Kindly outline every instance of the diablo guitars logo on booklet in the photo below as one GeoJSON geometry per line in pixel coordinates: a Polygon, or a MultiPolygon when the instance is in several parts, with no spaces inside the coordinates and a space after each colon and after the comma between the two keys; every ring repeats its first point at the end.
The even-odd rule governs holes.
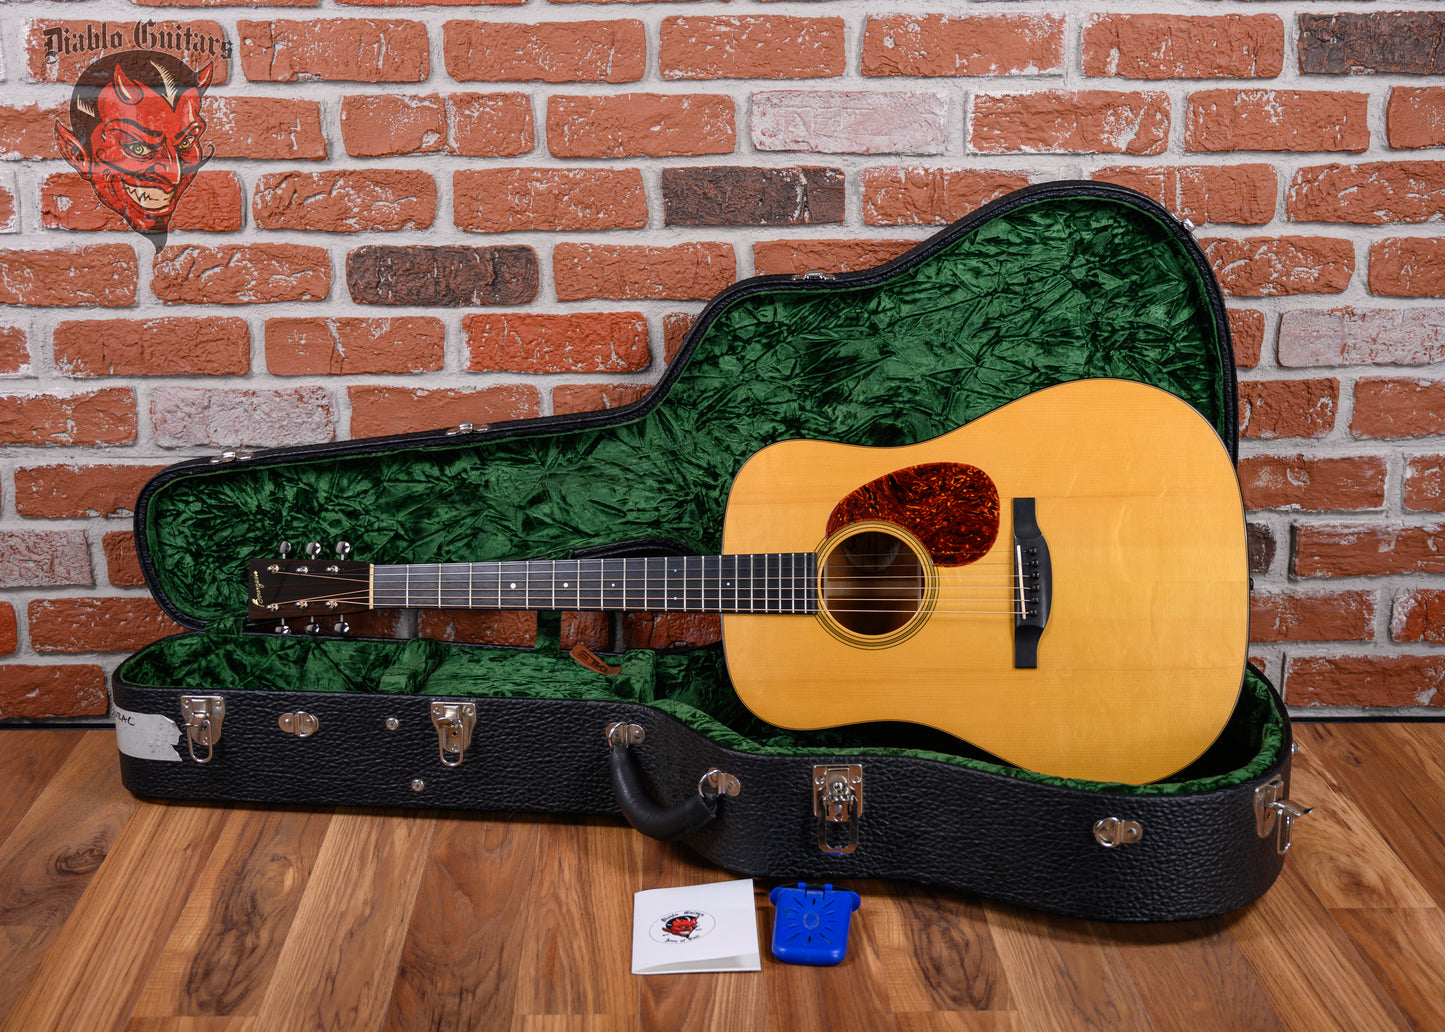
{"type": "Polygon", "coordinates": [[[138,22],[128,34],[106,23],[92,24],[60,23],[43,29],[47,64],[105,51],[81,70],[75,78],[67,123],[57,120],[55,128],[59,152],[92,189],[98,201],[119,216],[129,228],[150,238],[158,250],[163,244],[188,188],[215,150],[205,141],[206,123],[202,111],[202,99],[232,47],[223,36],[187,26],[138,22]],[[126,41],[140,45],[135,49],[113,49],[126,41]]]}

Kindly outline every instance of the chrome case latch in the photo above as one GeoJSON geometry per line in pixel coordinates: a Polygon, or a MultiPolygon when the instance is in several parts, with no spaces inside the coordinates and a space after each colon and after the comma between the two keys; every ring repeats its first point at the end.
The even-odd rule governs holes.
{"type": "Polygon", "coordinates": [[[859,822],[863,809],[863,772],[861,764],[847,765],[818,765],[813,768],[813,811],[817,820],[818,846],[823,853],[838,856],[851,854],[857,847],[859,839],[859,822]],[[839,825],[843,825],[846,835],[846,843],[834,846],[830,832],[839,825]]]}
{"type": "Polygon", "coordinates": [[[1294,821],[1311,813],[1314,808],[1300,805],[1291,800],[1280,798],[1284,791],[1284,780],[1282,775],[1275,775],[1255,789],[1254,804],[1257,834],[1263,838],[1274,832],[1276,836],[1276,851],[1282,855],[1287,853],[1291,846],[1291,834],[1294,821]]]}
{"type": "Polygon", "coordinates": [[[455,703],[433,702],[430,708],[432,722],[438,734],[440,762],[447,767],[456,767],[462,764],[466,750],[470,747],[476,719],[476,708],[474,703],[455,703]]]}
{"type": "Polygon", "coordinates": [[[216,743],[220,740],[225,709],[225,700],[219,696],[181,696],[180,702],[190,755],[196,763],[205,764],[212,760],[216,743]],[[197,754],[197,746],[204,748],[204,756],[197,754]]]}

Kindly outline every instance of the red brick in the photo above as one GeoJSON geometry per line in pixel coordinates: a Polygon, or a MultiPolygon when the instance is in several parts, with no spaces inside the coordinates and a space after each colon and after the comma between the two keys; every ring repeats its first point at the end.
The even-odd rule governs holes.
{"type": "Polygon", "coordinates": [[[1437,589],[1408,588],[1401,591],[1395,596],[1390,629],[1391,640],[1398,642],[1425,642],[1438,644],[1445,643],[1445,591],[1437,589]]]}
{"type": "Polygon", "coordinates": [[[853,153],[941,154],[947,149],[949,97],[944,91],[783,90],[755,92],[752,96],[749,133],[757,150],[853,153]]]}
{"type": "Polygon", "coordinates": [[[328,155],[327,143],[321,127],[319,102],[309,100],[296,100],[277,97],[209,96],[204,99],[203,109],[207,124],[206,140],[215,147],[215,157],[225,159],[270,160],[324,160],[328,155]]]}
{"type": "Polygon", "coordinates": [[[1445,574],[1445,524],[1412,525],[1375,520],[1348,523],[1301,523],[1296,527],[1292,573],[1295,577],[1346,576],[1378,576],[1392,574],[1445,574]]]}
{"type": "Polygon", "coordinates": [[[532,647],[536,645],[537,613],[530,611],[449,609],[451,610],[423,609],[418,612],[418,636],[445,641],[520,647],[532,647]]]}
{"type": "Polygon", "coordinates": [[[1378,308],[1342,307],[1334,309],[1292,309],[1284,312],[1280,320],[1278,359],[1280,365],[1294,367],[1352,365],[1422,365],[1445,360],[1445,307],[1378,308]]]}
{"type": "Polygon", "coordinates": [[[1209,152],[1232,151],[1364,151],[1369,145],[1367,110],[1369,94],[1363,93],[1273,89],[1231,90],[1223,89],[1195,92],[1188,97],[1185,127],[1185,150],[1209,152]]]}
{"type": "Polygon", "coordinates": [[[659,71],[664,79],[708,79],[719,78],[762,79],[830,77],[845,74],[847,57],[843,19],[760,15],[748,16],[675,16],[664,18],[659,29],[659,71]]]}
{"type": "Polygon", "coordinates": [[[0,233],[19,232],[19,212],[15,197],[9,184],[5,182],[0,182],[0,233]]]}
{"type": "Polygon", "coordinates": [[[1199,241],[1225,294],[1237,297],[1258,297],[1313,293],[1339,293],[1347,289],[1354,270],[1354,244],[1348,239],[1293,236],[1280,237],[1204,238],[1199,241]]]}
{"type": "Polygon", "coordinates": [[[69,106],[68,102],[48,107],[37,104],[27,105],[0,103],[0,159],[56,159],[61,157],[56,140],[55,125],[58,120],[68,124],[69,106]]]}
{"type": "Polygon", "coordinates": [[[113,319],[59,322],[53,338],[55,364],[62,373],[72,376],[214,375],[245,375],[250,369],[250,340],[247,322],[240,318],[210,318],[166,317],[141,320],[113,319]]]}
{"type": "Polygon", "coordinates": [[[642,78],[646,68],[647,45],[644,24],[639,20],[525,23],[449,21],[444,24],[444,60],[448,74],[457,81],[574,82],[634,82],[642,78]]]}
{"type": "MultiPolygon", "coordinates": [[[[181,196],[168,226],[170,231],[234,232],[241,228],[242,197],[240,180],[233,172],[202,171],[181,196]]],[[[125,230],[129,227],[122,217],[101,203],[90,184],[78,174],[67,172],[47,177],[41,187],[41,216],[44,227],[76,231],[125,230]]]]}
{"type": "Polygon", "coordinates": [[[565,652],[579,643],[596,653],[606,651],[611,647],[611,621],[610,614],[601,612],[562,612],[560,623],[560,646],[565,652]]]}
{"type": "Polygon", "coordinates": [[[62,530],[58,531],[0,531],[0,588],[74,585],[89,586],[93,584],[89,547],[84,530],[62,530]]]}
{"type": "Polygon", "coordinates": [[[677,354],[696,321],[696,314],[684,312],[673,312],[665,315],[663,320],[664,338],[664,361],[670,364],[677,354]]]}
{"type": "Polygon", "coordinates": [[[1445,380],[1430,380],[1395,378],[1363,378],[1356,382],[1354,408],[1350,426],[1351,433],[1354,437],[1396,439],[1434,436],[1445,432],[1445,380]]]}
{"type": "Polygon", "coordinates": [[[1024,173],[996,170],[957,169],[891,165],[866,168],[861,172],[862,209],[864,222],[869,225],[905,225],[949,223],[1006,194],[1029,184],[1029,177],[1024,173]]]}
{"type": "Polygon", "coordinates": [[[715,614],[661,613],[626,613],[623,619],[622,633],[624,648],[669,649],[707,645],[721,640],[720,617],[715,614]]]}
{"type": "Polygon", "coordinates": [[[355,158],[438,152],[445,148],[447,137],[446,108],[441,95],[363,95],[351,94],[342,98],[340,122],[343,145],[347,153],[355,158]]]}
{"type": "Polygon", "coordinates": [[[33,82],[73,84],[88,66],[103,56],[128,50],[145,49],[166,51],[197,72],[209,64],[212,68],[212,86],[227,82],[229,70],[223,47],[228,35],[217,22],[209,20],[181,21],[164,18],[147,27],[156,37],[138,37],[137,30],[147,19],[128,21],[67,20],[43,18],[24,21],[25,38],[22,45],[27,58],[27,80],[33,82]],[[176,34],[178,45],[163,45],[171,41],[159,39],[158,30],[176,34]],[[47,43],[47,33],[58,33],[53,42],[47,43]]]}
{"type": "Polygon", "coordinates": [[[547,146],[556,157],[586,158],[651,157],[731,153],[735,147],[734,98],[727,96],[684,94],[631,93],[606,96],[580,96],[554,95],[547,99],[547,146]]]}
{"type": "Polygon", "coordinates": [[[129,388],[108,388],[79,394],[0,395],[0,444],[112,445],[133,443],[136,439],[137,421],[135,392],[129,388]]]}
{"type": "Polygon", "coordinates": [[[441,320],[430,317],[399,317],[391,318],[318,317],[312,318],[281,318],[268,320],[265,327],[265,349],[267,370],[275,376],[407,373],[442,370],[444,360],[445,330],[441,320]]]}
{"type": "Polygon", "coordinates": [[[437,194],[435,182],[430,174],[421,170],[373,169],[278,173],[259,177],[252,205],[252,217],[258,228],[350,233],[368,231],[390,231],[428,228],[435,217],[437,194]]]}
{"type": "Polygon", "coordinates": [[[109,706],[103,668],[94,664],[2,664],[0,668],[0,719],[38,719],[106,715],[109,706]]]}
{"type": "Polygon", "coordinates": [[[1289,657],[1286,666],[1284,701],[1292,706],[1402,707],[1426,705],[1445,706],[1445,693],[1440,690],[1445,680],[1445,657],[1406,655],[1366,655],[1362,656],[1289,657]]]}
{"type": "Polygon", "coordinates": [[[161,447],[220,446],[276,446],[325,442],[336,437],[336,420],[331,393],[322,387],[307,386],[284,390],[268,390],[235,388],[217,389],[178,387],[155,387],[152,392],[150,413],[156,441],[161,447]]]}
{"type": "Polygon", "coordinates": [[[142,586],[145,582],[140,564],[133,533],[129,531],[111,531],[103,533],[102,542],[106,560],[108,582],[115,586],[142,586]]]}
{"type": "Polygon", "coordinates": [[[453,176],[454,218],[459,229],[475,232],[501,232],[523,230],[583,230],[645,227],[648,220],[647,201],[641,172],[637,169],[584,168],[492,168],[456,171],[453,176]]]}
{"type": "Polygon", "coordinates": [[[1145,155],[1164,153],[1168,145],[1171,105],[1166,92],[1135,92],[1043,90],[1028,93],[1008,94],[977,93],[973,98],[969,143],[974,150],[986,153],[1121,153],[1145,155]]]}
{"type": "Polygon", "coordinates": [[[1234,166],[1112,166],[1094,171],[1089,178],[1124,186],[1151,197],[1181,219],[1188,219],[1198,225],[1209,223],[1264,224],[1273,220],[1276,206],[1277,179],[1274,167],[1267,164],[1246,164],[1234,166]]]}
{"type": "Polygon", "coordinates": [[[834,240],[810,239],[761,241],[753,245],[755,274],[798,274],[814,271],[830,273],[853,271],[874,267],[899,256],[917,245],[917,240],[834,240]]]}
{"type": "Polygon", "coordinates": [[[1261,439],[1300,438],[1316,438],[1326,436],[1333,429],[1338,405],[1339,381],[1331,378],[1300,380],[1258,380],[1242,381],[1239,385],[1239,420],[1241,437],[1261,439]]]}
{"type": "Polygon", "coordinates": [[[18,626],[14,608],[12,604],[7,602],[0,602],[0,655],[14,654],[18,646],[18,626]]]}
{"type": "Polygon", "coordinates": [[[166,616],[150,597],[88,597],[32,600],[27,608],[31,648],[40,653],[65,653],[134,651],[162,637],[182,632],[184,628],[166,616]]]}
{"type": "Polygon", "coordinates": [[[324,18],[304,21],[237,21],[237,34],[242,71],[248,81],[288,82],[305,81],[420,82],[429,76],[429,43],[424,23],[400,20],[324,18]]]}
{"type": "Polygon", "coordinates": [[[100,306],[107,307],[128,307],[135,302],[138,277],[138,264],[135,252],[129,244],[98,244],[61,250],[0,250],[0,304],[48,307],[100,306]]]}
{"type": "Polygon", "coordinates": [[[1133,79],[1226,78],[1272,78],[1279,75],[1283,67],[1285,36],[1283,20],[1275,14],[1198,16],[1167,14],[1095,14],[1088,16],[1083,32],[1083,68],[1085,76],[1116,76],[1133,79]]]}
{"type": "Polygon", "coordinates": [[[211,247],[169,245],[155,256],[151,288],[156,297],[167,303],[197,303],[240,304],[322,300],[328,296],[331,283],[330,259],[326,249],[296,244],[252,244],[211,247]]]}
{"type": "Polygon", "coordinates": [[[432,430],[468,422],[480,427],[491,422],[536,417],[540,412],[540,397],[535,387],[529,385],[510,384],[491,388],[468,389],[416,389],[386,386],[354,386],[349,388],[351,407],[351,437],[357,438],[432,430]]]}
{"type": "Polygon", "coordinates": [[[1445,455],[1437,454],[1407,456],[1403,490],[1404,508],[1409,511],[1445,511],[1445,455]]]}
{"type": "Polygon", "coordinates": [[[161,465],[66,465],[17,468],[15,472],[15,510],[21,516],[49,518],[114,516],[131,516],[140,489],[165,466],[161,465]]]}
{"type": "Polygon", "coordinates": [[[1286,216],[1292,221],[1336,222],[1369,225],[1438,221],[1445,217],[1445,162],[1420,161],[1352,163],[1302,167],[1293,174],[1286,196],[1286,216]]]}
{"type": "Polygon", "coordinates": [[[635,372],[646,368],[651,360],[646,318],[639,312],[597,312],[560,315],[498,312],[463,316],[463,330],[469,354],[468,370],[534,373],[591,372],[635,372]]]}
{"type": "Polygon", "coordinates": [[[1280,642],[1369,641],[1374,639],[1376,591],[1330,592],[1282,591],[1254,591],[1251,596],[1250,641],[1257,643],[1280,642]]]}
{"type": "Polygon", "coordinates": [[[736,259],[730,244],[698,242],[665,247],[561,243],[553,251],[555,289],[559,302],[596,298],[623,300],[651,299],[702,300],[710,299],[736,278],[736,259]]]}
{"type": "Polygon", "coordinates": [[[1445,87],[1407,87],[1395,86],[1391,90],[1386,110],[1386,135],[1390,148],[1405,149],[1445,146],[1445,87]]]}
{"type": "Polygon", "coordinates": [[[1238,468],[1245,504],[1248,509],[1306,510],[1313,511],[1380,509],[1384,507],[1387,466],[1384,456],[1322,457],[1295,454],[1249,456],[1240,460],[1238,468]]]}
{"type": "Polygon", "coordinates": [[[867,17],[862,43],[861,70],[864,76],[968,76],[1062,74],[1065,18],[1061,15],[1024,14],[955,16],[946,14],[896,14],[867,17]]]}
{"type": "Polygon", "coordinates": [[[563,384],[553,388],[551,397],[553,414],[565,414],[594,411],[616,408],[638,401],[651,391],[651,384],[563,384]]]}
{"type": "Polygon", "coordinates": [[[465,156],[496,157],[512,157],[533,151],[536,143],[530,94],[519,93],[460,93],[447,95],[445,99],[450,127],[448,152],[465,156]]]}
{"type": "Polygon", "coordinates": [[[1231,308],[1226,312],[1232,340],[1236,368],[1253,368],[1259,365],[1262,354],[1265,331],[1265,316],[1263,312],[1252,309],[1239,309],[1231,308]]]}
{"type": "Polygon", "coordinates": [[[1369,252],[1368,285],[1371,293],[1384,296],[1445,297],[1445,237],[1406,237],[1372,242],[1369,252]]]}
{"type": "Polygon", "coordinates": [[[25,328],[18,326],[0,326],[0,374],[14,374],[28,372],[30,368],[30,353],[25,328]]]}

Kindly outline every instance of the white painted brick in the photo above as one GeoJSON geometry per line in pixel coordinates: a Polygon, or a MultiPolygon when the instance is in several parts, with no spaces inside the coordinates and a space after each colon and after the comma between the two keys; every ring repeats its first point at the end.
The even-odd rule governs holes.
{"type": "Polygon", "coordinates": [[[202,445],[229,446],[275,446],[314,443],[333,440],[337,428],[331,392],[319,387],[303,387],[285,390],[211,389],[183,387],[157,387],[152,395],[151,414],[157,444],[163,447],[182,447],[202,445]]]}
{"type": "Polygon", "coordinates": [[[822,91],[770,91],[753,93],[750,125],[753,144],[760,150],[871,154],[942,154],[947,146],[948,96],[943,92],[822,91]]]}
{"type": "Polygon", "coordinates": [[[1425,306],[1408,308],[1375,308],[1299,309],[1286,311],[1281,316],[1278,355],[1279,365],[1291,367],[1382,364],[1391,365],[1422,365],[1445,360],[1445,306],[1425,306]]]}

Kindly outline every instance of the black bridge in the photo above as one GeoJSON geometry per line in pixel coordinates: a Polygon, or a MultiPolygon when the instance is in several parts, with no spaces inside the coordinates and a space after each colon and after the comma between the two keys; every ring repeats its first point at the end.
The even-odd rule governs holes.
{"type": "Polygon", "coordinates": [[[1015,633],[1014,644],[1015,668],[1036,668],[1039,640],[1047,624],[1050,610],[1052,578],[1048,547],[1036,519],[1035,498],[1012,498],[1013,524],[1015,633]]]}

